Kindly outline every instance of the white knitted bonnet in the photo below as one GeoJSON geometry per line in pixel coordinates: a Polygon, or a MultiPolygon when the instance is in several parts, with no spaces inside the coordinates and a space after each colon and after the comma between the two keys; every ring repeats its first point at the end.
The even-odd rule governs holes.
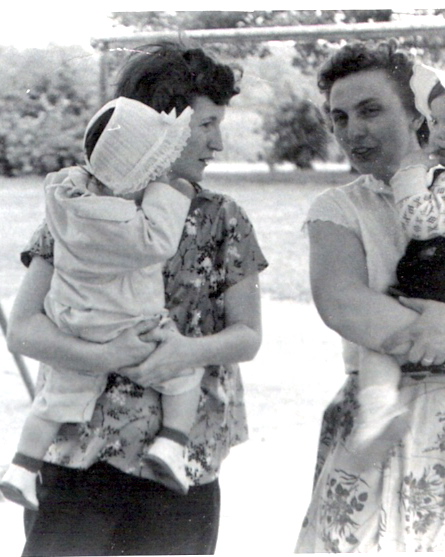
{"type": "Polygon", "coordinates": [[[445,72],[426,65],[421,63],[415,63],[413,69],[413,75],[410,80],[410,85],[415,97],[415,104],[420,113],[425,116],[429,120],[431,120],[431,111],[427,101],[434,86],[439,82],[445,87],[445,72]]]}
{"type": "Polygon", "coordinates": [[[94,147],[89,159],[86,156],[86,167],[89,172],[118,195],[137,191],[146,187],[148,183],[160,177],[168,171],[183,149],[191,133],[190,120],[193,111],[189,106],[177,117],[175,108],[168,114],[164,112],[160,113],[148,106],[138,101],[124,97],[120,97],[105,104],[92,118],[87,126],[84,137],[84,145],[89,130],[96,120],[109,109],[114,108],[114,112],[94,147]]]}

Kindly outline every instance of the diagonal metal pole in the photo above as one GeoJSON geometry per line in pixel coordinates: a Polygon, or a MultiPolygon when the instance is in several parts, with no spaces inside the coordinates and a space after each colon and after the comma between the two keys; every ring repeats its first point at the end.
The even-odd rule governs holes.
{"type": "MultiPolygon", "coordinates": [[[[11,353],[19,370],[21,376],[24,382],[31,399],[32,401],[35,395],[35,389],[34,384],[30,375],[27,367],[23,358],[20,354],[15,353],[11,353]]],[[[7,327],[7,320],[2,306],[0,302],[0,324],[2,331],[6,339],[7,327]]]]}

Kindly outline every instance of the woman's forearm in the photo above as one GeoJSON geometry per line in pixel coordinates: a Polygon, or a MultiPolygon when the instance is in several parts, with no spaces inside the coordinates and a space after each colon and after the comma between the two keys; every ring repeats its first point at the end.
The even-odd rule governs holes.
{"type": "Polygon", "coordinates": [[[360,240],[349,230],[344,227],[328,222],[317,221],[310,224],[311,264],[311,283],[314,302],[324,322],[344,338],[358,344],[377,351],[381,350],[385,340],[397,331],[413,323],[418,317],[417,313],[403,306],[395,299],[369,288],[365,253],[360,240]]]}
{"type": "Polygon", "coordinates": [[[255,273],[229,288],[225,295],[225,317],[226,327],[220,331],[203,337],[186,337],[176,331],[158,329],[142,337],[148,340],[158,341],[160,344],[149,358],[139,365],[121,371],[136,382],[143,385],[155,384],[179,376],[182,372],[192,368],[210,365],[222,365],[246,361],[253,359],[259,350],[262,338],[260,296],[258,281],[258,275],[255,273]]]}
{"type": "Polygon", "coordinates": [[[225,364],[252,360],[259,350],[262,340],[261,303],[258,273],[254,273],[228,289],[225,295],[225,315],[226,327],[221,331],[208,336],[195,339],[203,358],[207,364],[225,364]]]}
{"type": "Polygon", "coordinates": [[[9,350],[57,367],[61,367],[81,371],[86,371],[106,372],[115,370],[122,366],[135,364],[145,359],[151,351],[150,347],[139,339],[135,331],[130,331],[110,343],[100,344],[89,342],[64,333],[44,314],[44,299],[50,287],[53,270],[52,266],[40,257],[34,257],[21,285],[15,300],[8,323],[7,340],[9,350]]]}
{"type": "Polygon", "coordinates": [[[211,365],[222,365],[253,360],[256,355],[261,345],[261,333],[243,324],[236,324],[228,327],[222,331],[212,335],[190,339],[194,343],[190,345],[191,349],[191,356],[194,360],[196,366],[211,365]]]}
{"type": "Polygon", "coordinates": [[[105,372],[110,370],[111,362],[107,350],[101,345],[82,340],[63,333],[43,314],[36,314],[23,321],[11,321],[8,330],[7,341],[9,350],[48,364],[55,367],[64,368],[80,371],[90,371],[105,372]]]}
{"type": "Polygon", "coordinates": [[[318,310],[324,322],[344,338],[355,343],[380,352],[384,343],[390,336],[401,329],[410,325],[419,317],[417,313],[404,307],[394,298],[377,292],[364,285],[350,283],[343,290],[338,290],[329,297],[329,291],[313,296],[318,310]]]}
{"type": "Polygon", "coordinates": [[[261,333],[243,324],[234,324],[229,326],[221,332],[202,337],[186,337],[176,332],[170,332],[155,331],[150,335],[152,339],[157,338],[160,344],[150,357],[138,366],[128,366],[119,372],[126,375],[135,382],[143,386],[148,386],[160,383],[179,376],[188,374],[190,369],[212,365],[224,365],[246,361],[253,359],[261,345],[261,333]]]}
{"type": "MultiPolygon", "coordinates": [[[[18,330],[14,328],[8,335],[8,346],[10,350],[51,365],[80,371],[87,370],[93,370],[99,372],[105,372],[135,363],[139,363],[138,355],[133,363],[129,361],[130,357],[127,351],[110,351],[107,344],[101,345],[72,337],[63,333],[45,316],[41,314],[37,314],[25,322],[18,330]]],[[[192,338],[188,337],[181,349],[181,354],[177,361],[183,367],[225,364],[252,360],[257,353],[261,344],[261,334],[242,324],[235,324],[218,333],[203,337],[192,338]]]]}

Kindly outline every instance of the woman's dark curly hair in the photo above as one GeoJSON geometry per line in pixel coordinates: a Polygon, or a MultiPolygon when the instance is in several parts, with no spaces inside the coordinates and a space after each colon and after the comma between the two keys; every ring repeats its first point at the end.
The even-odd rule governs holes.
{"type": "MultiPolygon", "coordinates": [[[[241,71],[239,67],[233,69],[227,65],[216,62],[200,48],[192,48],[180,42],[165,42],[155,45],[145,45],[134,50],[120,71],[114,93],[115,98],[122,96],[142,102],[160,112],[170,112],[174,107],[179,115],[186,107],[191,105],[197,96],[206,96],[218,106],[228,105],[231,98],[239,92],[235,71],[240,77],[241,71]]],[[[88,159],[100,135],[111,117],[114,109],[110,109],[99,118],[88,132],[84,143],[88,159]]]]}
{"type": "MultiPolygon", "coordinates": [[[[414,61],[409,54],[398,49],[398,42],[394,39],[377,43],[357,41],[343,47],[327,60],[318,72],[318,89],[326,96],[325,110],[329,114],[329,103],[332,87],[337,80],[358,72],[369,70],[383,70],[394,85],[396,91],[406,111],[415,114],[419,114],[415,106],[414,94],[410,86],[410,82],[413,72],[414,61]]],[[[419,139],[422,143],[426,141],[429,132],[425,121],[418,132],[419,139]]]]}
{"type": "Polygon", "coordinates": [[[170,112],[174,107],[180,114],[186,107],[191,105],[196,96],[207,96],[217,105],[228,105],[231,98],[239,92],[236,82],[234,70],[227,65],[216,62],[200,48],[189,48],[181,43],[171,42],[166,42],[158,45],[138,48],[138,51],[131,56],[119,74],[114,96],[124,96],[143,102],[158,111],[170,112]]]}

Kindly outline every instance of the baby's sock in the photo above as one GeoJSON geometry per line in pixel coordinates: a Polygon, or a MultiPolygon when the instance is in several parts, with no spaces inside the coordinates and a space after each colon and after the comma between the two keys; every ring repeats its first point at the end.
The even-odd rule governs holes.
{"type": "Polygon", "coordinates": [[[37,474],[40,470],[43,464],[43,460],[34,458],[19,452],[17,452],[13,458],[12,463],[25,469],[29,471],[37,474]]]}

